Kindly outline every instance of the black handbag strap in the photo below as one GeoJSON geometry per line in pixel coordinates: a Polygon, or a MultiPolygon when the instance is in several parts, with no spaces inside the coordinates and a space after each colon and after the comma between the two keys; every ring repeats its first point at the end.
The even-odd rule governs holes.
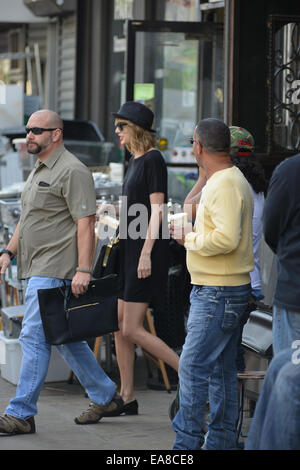
{"type": "Polygon", "coordinates": [[[64,298],[64,310],[67,315],[68,307],[72,291],[71,289],[71,285],[68,286],[64,280],[63,279],[64,284],[63,286],[59,286],[59,290],[60,292],[64,298]]]}

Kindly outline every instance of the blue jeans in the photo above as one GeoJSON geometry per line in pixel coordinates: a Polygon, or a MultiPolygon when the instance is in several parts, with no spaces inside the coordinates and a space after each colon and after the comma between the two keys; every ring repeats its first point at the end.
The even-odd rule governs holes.
{"type": "Polygon", "coordinates": [[[273,350],[275,355],[284,349],[291,348],[294,340],[300,340],[300,312],[292,312],[280,307],[273,305],[273,320],[272,324],[273,340],[273,350]]]}
{"type": "MultiPolygon", "coordinates": [[[[37,290],[61,286],[64,282],[59,279],[34,276],[29,279],[25,297],[25,311],[20,338],[23,355],[19,381],[16,392],[16,396],[10,402],[5,413],[24,419],[37,414],[37,403],[48,369],[51,350],[51,345],[46,343],[40,315],[37,290]]],[[[76,376],[86,391],[90,399],[97,404],[104,405],[110,402],[115,392],[115,383],[107,376],[98,363],[92,351],[86,342],[78,342],[60,346],[56,346],[62,356],[76,376]]]]}
{"type": "Polygon", "coordinates": [[[211,418],[209,425],[205,449],[236,449],[237,445],[236,425],[238,417],[238,390],[236,361],[237,345],[240,329],[240,319],[247,306],[251,289],[250,285],[230,287],[224,286],[194,286],[191,293],[191,304],[187,326],[187,334],[179,364],[179,397],[180,407],[173,421],[173,428],[176,433],[174,449],[200,449],[204,443],[204,435],[202,429],[207,400],[209,398],[211,418]]]}
{"type": "Polygon", "coordinates": [[[300,343],[297,350],[289,348],[277,353],[269,365],[255,410],[245,448],[247,450],[300,450],[300,343]]]}

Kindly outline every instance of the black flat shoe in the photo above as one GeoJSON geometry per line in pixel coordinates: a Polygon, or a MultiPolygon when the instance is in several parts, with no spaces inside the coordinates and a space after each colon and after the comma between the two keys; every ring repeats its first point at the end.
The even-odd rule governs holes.
{"type": "Polygon", "coordinates": [[[126,415],[138,415],[138,404],[137,400],[135,400],[123,405],[123,413],[126,415]]]}
{"type": "Polygon", "coordinates": [[[123,414],[128,415],[138,415],[138,404],[137,400],[134,400],[130,402],[126,404],[125,404],[119,409],[112,411],[104,412],[102,416],[103,417],[110,417],[119,416],[123,414]]]}

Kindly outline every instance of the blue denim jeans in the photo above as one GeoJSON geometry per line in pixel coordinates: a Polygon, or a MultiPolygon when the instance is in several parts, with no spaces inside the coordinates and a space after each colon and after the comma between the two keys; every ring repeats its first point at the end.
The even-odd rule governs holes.
{"type": "MultiPolygon", "coordinates": [[[[16,417],[25,419],[37,413],[37,403],[48,369],[51,351],[51,345],[46,343],[40,315],[37,290],[61,286],[64,282],[60,279],[41,277],[30,277],[26,291],[25,300],[25,313],[22,325],[22,330],[19,338],[23,354],[19,381],[16,392],[16,396],[10,402],[5,412],[16,417]]],[[[107,376],[98,363],[92,351],[86,342],[78,342],[60,346],[56,346],[62,356],[76,376],[93,402],[102,405],[109,403],[115,392],[115,383],[107,376]]]]}
{"type": "Polygon", "coordinates": [[[187,334],[179,364],[179,395],[180,407],[173,421],[173,428],[176,433],[174,449],[200,449],[204,443],[204,435],[202,429],[207,400],[209,398],[211,421],[208,425],[208,434],[205,445],[205,449],[236,449],[237,445],[236,425],[238,416],[238,390],[236,361],[237,345],[240,329],[240,319],[247,306],[251,289],[250,285],[229,287],[225,286],[194,286],[191,293],[191,304],[187,326],[187,334]]]}
{"type": "Polygon", "coordinates": [[[272,324],[273,340],[273,350],[275,355],[281,351],[288,348],[292,348],[292,343],[296,340],[300,340],[300,312],[292,312],[286,309],[273,305],[273,320],[272,324]]]}
{"type": "Polygon", "coordinates": [[[267,371],[255,410],[245,448],[247,450],[300,450],[300,343],[297,349],[285,349],[280,352],[274,357],[269,366],[267,371]]]}

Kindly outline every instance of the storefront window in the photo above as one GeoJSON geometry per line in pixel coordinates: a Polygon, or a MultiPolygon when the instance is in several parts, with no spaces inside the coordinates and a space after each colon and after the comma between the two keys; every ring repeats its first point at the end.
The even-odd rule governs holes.
{"type": "Polygon", "coordinates": [[[114,0],[114,19],[116,20],[129,19],[133,19],[133,10],[134,0],[114,0]]]}
{"type": "Polygon", "coordinates": [[[199,6],[200,0],[165,0],[165,21],[199,21],[200,6],[199,6]]]}
{"type": "Polygon", "coordinates": [[[175,32],[138,32],[136,40],[135,61],[134,99],[144,102],[148,106],[152,108],[155,114],[155,125],[159,136],[165,138],[168,142],[168,148],[164,153],[166,160],[173,163],[192,163],[194,160],[190,149],[185,149],[188,145],[188,137],[192,135],[194,126],[198,119],[209,117],[221,118],[223,110],[222,77],[222,36],[195,33],[191,34],[175,32]],[[178,156],[183,146],[185,150],[185,155],[183,159],[178,156]]]}

